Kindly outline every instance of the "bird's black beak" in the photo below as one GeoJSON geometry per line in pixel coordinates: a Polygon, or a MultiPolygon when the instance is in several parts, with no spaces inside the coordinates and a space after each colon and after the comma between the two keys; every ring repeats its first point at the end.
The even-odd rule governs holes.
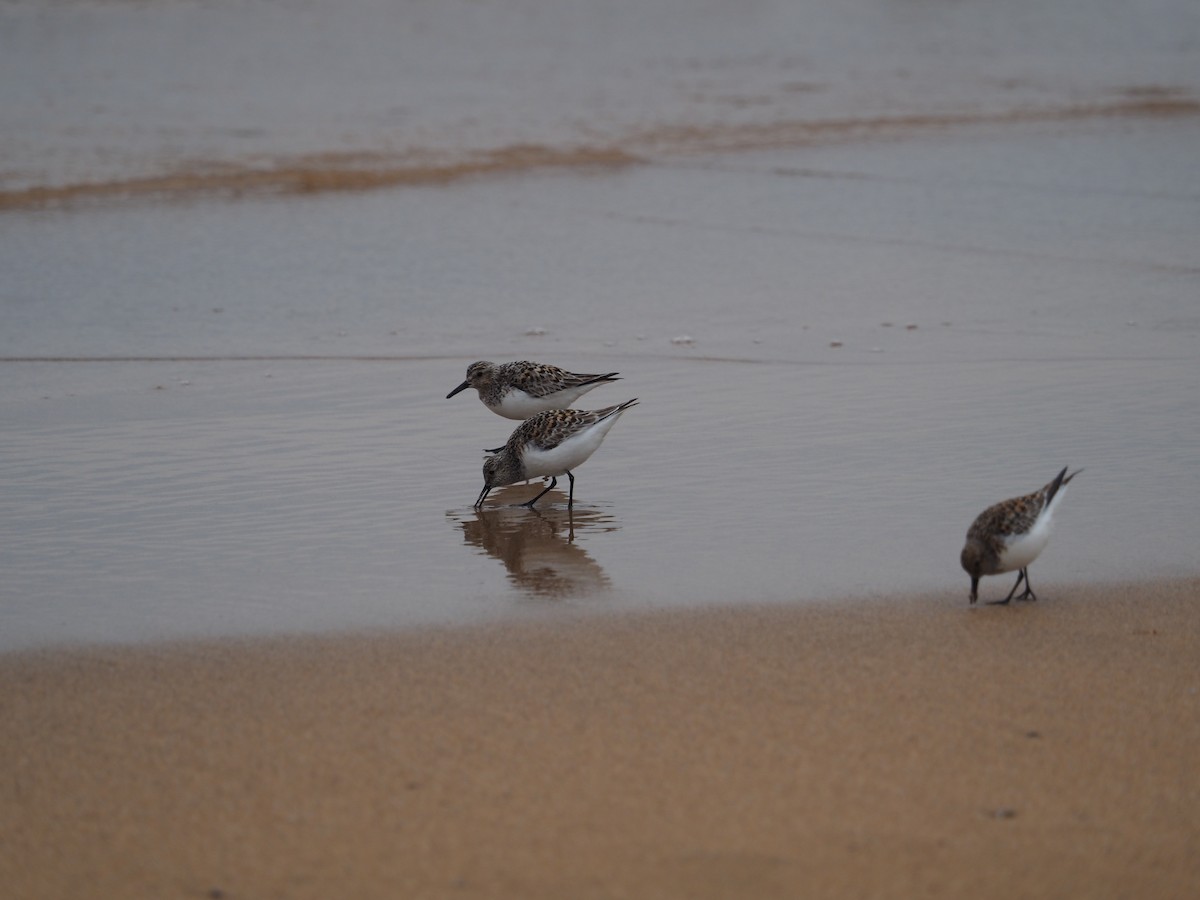
{"type": "Polygon", "coordinates": [[[492,484],[485,484],[485,485],[474,505],[474,509],[480,509],[487,495],[492,488],[492,484]]]}
{"type": "Polygon", "coordinates": [[[979,580],[978,578],[972,577],[971,581],[970,604],[976,603],[977,599],[977,592],[979,580]]]}
{"type": "Polygon", "coordinates": [[[446,400],[454,396],[465,389],[470,386],[469,380],[464,382],[451,391],[446,397],[446,400]]]}

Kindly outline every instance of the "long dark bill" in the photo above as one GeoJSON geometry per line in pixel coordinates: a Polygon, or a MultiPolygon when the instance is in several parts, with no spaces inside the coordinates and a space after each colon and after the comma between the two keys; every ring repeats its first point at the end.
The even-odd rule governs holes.
{"type": "Polygon", "coordinates": [[[450,393],[446,395],[446,399],[450,399],[458,393],[470,386],[469,380],[464,382],[451,391],[450,393]]]}
{"type": "Polygon", "coordinates": [[[491,484],[485,484],[485,485],[474,505],[474,509],[480,509],[486,497],[492,488],[491,484]]]}

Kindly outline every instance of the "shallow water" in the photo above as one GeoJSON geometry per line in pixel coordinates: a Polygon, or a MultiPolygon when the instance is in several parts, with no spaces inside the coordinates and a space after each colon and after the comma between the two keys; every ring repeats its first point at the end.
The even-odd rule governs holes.
{"type": "Polygon", "coordinates": [[[510,507],[529,493],[496,492],[482,512],[471,508],[481,482],[479,448],[502,441],[509,426],[470,398],[442,400],[459,369],[452,360],[285,362],[253,362],[45,364],[42,389],[69,377],[129,388],[105,394],[30,401],[4,429],[4,598],[1,630],[6,648],[46,642],[392,627],[579,609],[608,610],[731,602],[784,601],[954,586],[967,587],[956,561],[962,534],[975,512],[994,500],[1038,487],[1066,463],[1088,467],[1071,489],[1052,546],[1032,570],[1036,583],[1193,573],[1197,401],[1193,392],[1163,390],[1178,376],[1178,361],[817,364],[713,362],[646,355],[619,360],[627,380],[605,390],[605,400],[643,396],[577,476],[574,515],[557,489],[534,511],[510,507]],[[985,415],[977,409],[977,395],[997,384],[1006,392],[985,415]]]}
{"type": "MultiPolygon", "coordinates": [[[[1064,465],[1087,469],[1071,487],[1050,546],[1030,572],[1047,601],[1056,582],[1195,575],[1200,483],[1200,190],[1200,115],[1175,112],[932,123],[901,132],[859,132],[837,143],[785,141],[718,153],[669,153],[628,167],[537,172],[396,189],[231,201],[196,199],[5,211],[0,229],[0,650],[56,643],[348,630],[702,604],[807,600],[919,589],[968,589],[956,559],[967,524],[986,504],[1040,487],[1064,465]],[[443,399],[477,358],[542,360],[582,371],[620,370],[624,380],[587,395],[587,407],[641,398],[577,475],[574,515],[556,490],[534,512],[510,507],[520,492],[497,492],[476,512],[483,448],[500,445],[516,424],[487,412],[470,392],[443,399]]],[[[1057,62],[1083,84],[1181,64],[1179,54],[1143,29],[1108,69],[1086,52],[1057,62]]],[[[771,52],[713,83],[775,72],[771,52]]],[[[838,115],[869,116],[872,104],[830,91],[838,115]]],[[[136,8],[82,4],[88,15],[133,16],[136,8]]],[[[989,109],[985,77],[957,85],[989,109]]],[[[165,5],[184,18],[222,6],[165,5]]],[[[985,580],[984,595],[1008,590],[1008,578],[985,580]]],[[[925,74],[949,64],[935,52],[925,74]]],[[[846,77],[855,90],[878,82],[846,77]]]]}

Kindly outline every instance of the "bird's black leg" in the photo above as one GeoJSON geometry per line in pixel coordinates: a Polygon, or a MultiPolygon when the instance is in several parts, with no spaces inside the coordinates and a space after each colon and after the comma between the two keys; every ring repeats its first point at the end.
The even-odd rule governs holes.
{"type": "Polygon", "coordinates": [[[1033,592],[1028,574],[1027,568],[1022,570],[1025,577],[1025,590],[1021,595],[1016,598],[1019,601],[1028,600],[1033,601],[1037,600],[1036,594],[1033,592]]]}
{"type": "Polygon", "coordinates": [[[519,505],[525,507],[532,509],[537,500],[539,499],[556,486],[556,478],[552,476],[550,483],[545,489],[529,501],[528,501],[519,505]]]}
{"type": "Polygon", "coordinates": [[[569,493],[568,508],[569,510],[573,508],[573,498],[574,476],[569,470],[566,473],[569,479],[569,493]]]}
{"type": "Polygon", "coordinates": [[[990,601],[988,605],[1007,605],[1011,600],[1017,589],[1026,577],[1025,569],[1021,569],[1017,580],[1009,594],[1004,600],[996,601],[990,601]]]}

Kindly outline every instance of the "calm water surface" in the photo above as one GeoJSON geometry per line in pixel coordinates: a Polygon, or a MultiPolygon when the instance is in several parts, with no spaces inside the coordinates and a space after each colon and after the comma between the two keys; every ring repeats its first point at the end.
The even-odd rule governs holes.
{"type": "Polygon", "coordinates": [[[21,364],[51,396],[5,405],[2,631],[7,648],[50,642],[392,627],[583,610],[647,609],[660,606],[814,599],[906,589],[963,588],[956,557],[964,528],[984,504],[1040,485],[1066,462],[1088,466],[1065,505],[1056,539],[1037,567],[1039,583],[1193,573],[1199,400],[1178,382],[1193,361],[1151,360],[942,363],[730,362],[645,355],[616,359],[627,380],[604,389],[605,399],[644,398],[577,475],[574,515],[556,490],[534,512],[510,507],[528,494],[498,492],[482,512],[470,507],[481,484],[479,448],[502,442],[510,426],[469,397],[441,399],[460,374],[456,360],[21,364]]]}

